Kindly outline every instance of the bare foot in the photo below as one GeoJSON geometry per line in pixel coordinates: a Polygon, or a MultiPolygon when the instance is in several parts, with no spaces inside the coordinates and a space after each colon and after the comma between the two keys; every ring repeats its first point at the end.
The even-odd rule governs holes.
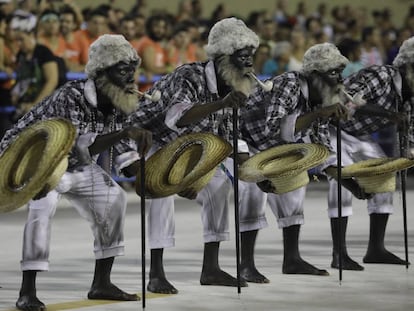
{"type": "Polygon", "coordinates": [[[282,272],[285,274],[305,274],[314,275],[327,276],[329,275],[328,271],[321,269],[319,269],[300,258],[301,259],[292,260],[288,262],[283,262],[282,272]]]}
{"type": "Polygon", "coordinates": [[[266,283],[270,283],[269,279],[268,279],[258,271],[255,267],[251,268],[246,267],[242,267],[240,270],[240,275],[245,281],[255,283],[259,283],[261,284],[266,283]]]}
{"type": "Polygon", "coordinates": [[[139,300],[139,297],[135,294],[129,294],[123,291],[117,287],[113,284],[111,284],[106,287],[92,287],[89,292],[88,295],[88,299],[110,300],[125,301],[135,301],[139,300]]]}
{"type": "Polygon", "coordinates": [[[46,310],[46,306],[35,296],[29,295],[23,295],[18,298],[16,305],[17,309],[27,311],[42,311],[46,310]]]}
{"type": "Polygon", "coordinates": [[[155,293],[168,294],[177,294],[178,290],[165,278],[150,278],[149,282],[147,286],[148,291],[155,293]]]}
{"type": "MultiPolygon", "coordinates": [[[[221,270],[217,270],[215,271],[211,271],[207,273],[203,271],[200,278],[200,284],[203,285],[207,285],[228,286],[237,287],[238,285],[237,278],[232,277],[232,276],[225,272],[221,270]]],[[[247,287],[247,283],[244,280],[240,279],[240,286],[243,287],[247,287]]]]}
{"type": "Polygon", "coordinates": [[[364,263],[372,263],[385,264],[389,264],[406,265],[407,263],[408,262],[402,259],[385,249],[382,250],[369,250],[364,257],[363,260],[364,263]]]}
{"type": "MultiPolygon", "coordinates": [[[[342,257],[342,269],[345,270],[361,271],[364,270],[364,267],[360,265],[355,261],[350,258],[348,254],[343,254],[342,257]]],[[[334,268],[339,269],[339,255],[338,253],[334,253],[332,258],[331,267],[334,268]]]]}

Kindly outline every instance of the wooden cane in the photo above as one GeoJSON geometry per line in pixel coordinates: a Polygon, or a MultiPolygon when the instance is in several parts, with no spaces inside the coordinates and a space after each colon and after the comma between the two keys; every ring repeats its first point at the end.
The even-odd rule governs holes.
{"type": "Polygon", "coordinates": [[[237,284],[237,290],[239,295],[241,292],[240,267],[240,239],[239,216],[239,209],[238,176],[238,162],[237,158],[238,152],[238,109],[233,107],[233,114],[232,112],[233,122],[233,162],[234,180],[233,184],[234,194],[234,205],[235,227],[235,232],[236,254],[236,262],[237,284]]]}
{"type": "Polygon", "coordinates": [[[141,182],[140,192],[141,196],[141,259],[142,267],[141,265],[142,275],[142,308],[146,308],[146,277],[145,279],[146,273],[146,234],[146,227],[145,225],[146,221],[145,216],[146,218],[145,185],[145,158],[143,155],[140,160],[140,166],[141,172],[140,176],[141,182]]]}
{"type": "MultiPolygon", "coordinates": [[[[407,270],[409,266],[408,249],[408,240],[407,213],[406,189],[407,169],[400,171],[400,177],[402,197],[403,222],[404,236],[405,257],[406,265],[405,264],[407,270]]],[[[403,157],[407,157],[407,138],[404,133],[399,132],[400,152],[400,156],[403,157]]]]}
{"type": "Polygon", "coordinates": [[[339,252],[338,256],[339,264],[339,282],[341,285],[342,279],[343,262],[342,259],[342,242],[341,238],[342,234],[342,230],[343,230],[341,221],[342,215],[342,196],[341,169],[342,165],[341,152],[341,131],[340,120],[338,119],[336,124],[337,132],[337,174],[338,178],[337,183],[337,193],[338,215],[338,229],[339,233],[337,238],[338,240],[338,244],[339,252]]]}

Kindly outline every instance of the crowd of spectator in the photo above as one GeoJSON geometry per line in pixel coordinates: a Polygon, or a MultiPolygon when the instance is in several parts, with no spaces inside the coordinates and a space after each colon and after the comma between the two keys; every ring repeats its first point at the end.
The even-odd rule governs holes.
{"type": "MultiPolygon", "coordinates": [[[[162,8],[149,11],[144,0],[138,0],[129,12],[107,3],[81,9],[74,1],[26,0],[0,0],[0,71],[11,77],[0,80],[0,96],[1,106],[14,106],[22,114],[38,101],[49,94],[64,81],[67,72],[82,72],[87,61],[88,46],[103,33],[122,33],[142,57],[140,72],[144,82],[140,83],[141,90],[146,90],[157,76],[165,74],[184,63],[206,60],[204,48],[210,27],[216,22],[233,14],[224,1],[213,10],[209,18],[205,18],[201,0],[180,0],[176,12],[171,13],[162,8]],[[35,75],[27,80],[27,73],[35,75]]],[[[333,42],[350,61],[343,75],[348,75],[373,64],[390,64],[397,53],[400,45],[404,40],[414,35],[414,6],[409,9],[403,22],[398,27],[393,24],[391,8],[386,8],[370,12],[363,7],[355,7],[345,4],[329,8],[329,2],[321,2],[313,13],[308,10],[306,1],[299,1],[294,12],[287,10],[287,0],[275,0],[271,7],[262,8],[246,14],[245,23],[260,36],[261,42],[255,54],[254,69],[259,76],[273,76],[292,70],[300,70],[304,51],[315,43],[333,42]]],[[[9,112],[0,111],[1,135],[11,122],[9,112]]]]}

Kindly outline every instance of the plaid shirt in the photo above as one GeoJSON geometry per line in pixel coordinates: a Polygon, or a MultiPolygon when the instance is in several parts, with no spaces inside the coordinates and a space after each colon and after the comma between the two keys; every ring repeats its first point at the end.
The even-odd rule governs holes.
{"type": "Polygon", "coordinates": [[[188,126],[179,128],[175,127],[175,122],[183,115],[194,106],[212,102],[220,99],[217,89],[216,75],[214,69],[214,65],[212,61],[206,62],[197,62],[183,65],[179,67],[173,72],[164,76],[158,81],[154,85],[148,92],[149,94],[158,89],[162,94],[160,100],[156,102],[143,98],[140,101],[140,108],[130,117],[129,122],[140,126],[153,132],[153,138],[158,144],[163,145],[185,134],[193,132],[211,132],[229,140],[232,136],[232,114],[231,110],[218,111],[188,126]]]}
{"type": "MultiPolygon", "coordinates": [[[[364,69],[346,79],[344,83],[348,92],[352,96],[357,93],[362,94],[368,105],[375,105],[387,110],[394,112],[401,112],[410,113],[412,103],[407,100],[404,104],[401,93],[401,77],[398,69],[388,65],[383,66],[372,66],[364,69]]],[[[373,115],[369,116],[360,114],[362,115],[356,115],[350,120],[342,124],[343,130],[353,135],[359,136],[375,132],[383,128],[394,124],[389,119],[373,115]]],[[[412,128],[414,120],[411,113],[410,128],[412,128]]],[[[411,134],[409,140],[414,142],[411,134]]]]}
{"type": "MultiPolygon", "coordinates": [[[[7,131],[0,143],[0,154],[15,139],[17,135],[30,125],[41,120],[45,120],[55,118],[63,118],[69,120],[75,126],[77,133],[77,137],[89,133],[95,133],[99,135],[111,133],[111,132],[121,130],[126,120],[126,115],[114,109],[111,115],[106,118],[103,115],[96,107],[96,95],[93,82],[90,80],[79,80],[77,81],[70,81],[35,106],[16,123],[14,127],[7,131]]],[[[116,156],[133,150],[133,143],[128,140],[123,140],[113,146],[113,155],[116,156]]],[[[80,155],[74,146],[69,155],[69,170],[81,164],[80,155]]]]}
{"type": "MultiPolygon", "coordinates": [[[[241,113],[240,130],[242,134],[242,138],[251,146],[259,150],[264,150],[282,144],[289,143],[281,135],[283,124],[287,117],[291,115],[299,116],[305,113],[312,111],[308,101],[307,83],[301,73],[291,71],[272,78],[273,88],[272,92],[264,92],[261,87],[256,87],[254,92],[249,98],[246,107],[242,108],[241,113]]],[[[295,133],[294,142],[310,142],[322,144],[330,148],[328,122],[320,122],[317,120],[306,130],[295,133]]]]}

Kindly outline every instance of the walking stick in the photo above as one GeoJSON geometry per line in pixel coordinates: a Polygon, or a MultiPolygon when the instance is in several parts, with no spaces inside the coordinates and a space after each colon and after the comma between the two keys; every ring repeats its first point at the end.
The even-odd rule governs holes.
{"type": "MultiPolygon", "coordinates": [[[[406,268],[407,270],[409,266],[408,255],[408,237],[407,230],[408,232],[407,223],[407,212],[406,189],[407,169],[400,171],[400,177],[402,197],[403,222],[404,234],[405,259],[406,263],[406,268]]],[[[400,131],[399,135],[400,151],[400,156],[402,157],[406,157],[407,155],[407,138],[406,133],[401,133],[400,131]]]]}
{"type": "Polygon", "coordinates": [[[237,290],[239,295],[241,293],[240,266],[240,240],[239,217],[239,209],[238,176],[238,163],[237,159],[238,151],[238,109],[233,107],[233,114],[232,112],[233,122],[233,162],[234,180],[233,184],[234,194],[234,204],[235,226],[235,230],[236,252],[236,260],[237,282],[237,290]]]}
{"type": "Polygon", "coordinates": [[[343,271],[342,262],[342,242],[341,238],[343,229],[341,220],[342,216],[342,197],[341,168],[342,164],[341,153],[341,134],[340,119],[338,119],[336,124],[337,134],[337,174],[338,178],[337,183],[337,193],[338,215],[338,232],[339,230],[338,239],[338,244],[339,252],[338,256],[339,262],[339,279],[340,285],[342,280],[342,269],[343,271]]]}
{"type": "Polygon", "coordinates": [[[145,308],[146,304],[146,289],[145,285],[146,265],[146,253],[145,255],[146,247],[145,243],[146,239],[146,227],[145,225],[146,221],[145,216],[146,218],[145,192],[145,158],[143,155],[140,160],[140,166],[141,172],[140,176],[141,182],[140,192],[141,196],[141,259],[142,267],[141,265],[142,275],[142,308],[145,308]]]}

